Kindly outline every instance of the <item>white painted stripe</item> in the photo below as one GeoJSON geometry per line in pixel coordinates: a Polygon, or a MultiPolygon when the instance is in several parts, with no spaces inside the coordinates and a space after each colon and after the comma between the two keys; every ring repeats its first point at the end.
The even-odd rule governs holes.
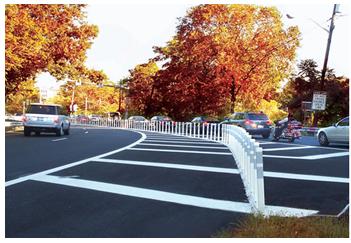
{"type": "MultiPolygon", "coordinates": [[[[172,140],[168,141],[160,140],[151,140],[147,138],[145,141],[146,142],[156,143],[160,142],[163,143],[167,142],[167,143],[184,144],[203,144],[217,146],[223,146],[222,144],[209,141],[207,142],[204,140],[197,142],[186,142],[186,140],[182,141],[176,141],[172,140]]],[[[187,141],[189,141],[188,139],[187,141]]]]}
{"type": "Polygon", "coordinates": [[[121,164],[136,165],[141,166],[145,166],[160,167],[164,168],[181,169],[186,170],[203,171],[207,172],[224,173],[235,174],[239,174],[239,171],[236,169],[225,168],[215,167],[201,166],[197,166],[181,164],[162,163],[154,162],[148,162],[136,161],[124,160],[104,159],[98,159],[93,161],[121,164]]]}
{"type": "Polygon", "coordinates": [[[288,156],[270,155],[263,155],[263,157],[274,158],[290,159],[303,160],[313,160],[329,158],[345,156],[349,156],[349,152],[339,152],[341,153],[336,153],[322,154],[318,155],[302,156],[301,157],[297,156],[288,156]]]}
{"type": "MultiPolygon", "coordinates": [[[[237,202],[207,198],[186,195],[141,188],[107,183],[62,177],[43,175],[40,176],[32,177],[32,180],[48,183],[81,188],[127,196],[142,198],[178,204],[226,211],[244,213],[252,213],[250,203],[237,202]]],[[[276,206],[266,206],[266,215],[277,215],[302,217],[318,213],[318,211],[276,206]]]]}
{"type": "Polygon", "coordinates": [[[60,138],[62,139],[57,139],[51,141],[53,142],[65,140],[68,138],[60,138]]]}
{"type": "Polygon", "coordinates": [[[51,169],[30,175],[5,182],[5,187],[9,186],[26,181],[30,179],[34,176],[49,174],[75,166],[86,163],[92,160],[99,159],[99,158],[108,156],[112,154],[120,152],[136,145],[142,142],[146,137],[147,136],[142,133],[140,133],[142,136],[139,140],[125,147],[112,151],[93,157],[89,158],[79,161],[65,165],[51,169]]]}
{"type": "MultiPolygon", "coordinates": [[[[169,142],[178,141],[176,142],[182,141],[180,142],[185,141],[183,142],[189,141],[187,142],[191,141],[195,141],[202,142],[207,141],[199,138],[176,138],[178,137],[172,138],[174,137],[166,138],[160,138],[162,137],[156,138],[149,138],[148,136],[147,140],[151,140],[155,141],[154,140],[162,142],[169,142]]],[[[207,142],[209,143],[212,141],[207,142]]],[[[213,144],[213,141],[212,142],[213,144]]]]}
{"type": "Polygon", "coordinates": [[[343,183],[349,183],[349,178],[334,177],[324,176],[313,175],[295,174],[289,173],[273,172],[265,171],[264,173],[264,177],[269,177],[287,179],[304,180],[313,181],[330,182],[343,183]]]}
{"type": "MultiPolygon", "coordinates": [[[[60,177],[43,175],[32,179],[37,181],[81,188],[91,190],[99,191],[116,194],[141,198],[166,202],[205,208],[242,213],[252,213],[250,204],[248,203],[237,202],[207,198],[186,195],[166,192],[148,189],[99,182],[68,178],[64,177],[65,178],[60,177]]],[[[316,210],[310,210],[277,206],[266,206],[266,215],[275,215],[304,217],[310,215],[318,213],[316,210]]]]}
{"type": "Polygon", "coordinates": [[[182,145],[172,145],[168,144],[150,143],[152,144],[148,143],[140,143],[139,146],[156,146],[171,147],[175,147],[192,148],[199,148],[216,149],[222,149],[229,150],[228,147],[220,146],[222,147],[218,146],[210,146],[212,147],[204,146],[198,146],[182,145]]]}
{"type": "Polygon", "coordinates": [[[291,147],[275,148],[267,149],[263,149],[264,152],[273,151],[277,151],[292,150],[308,149],[314,148],[314,146],[306,146],[302,147],[291,147]]]}
{"type": "Polygon", "coordinates": [[[260,142],[258,141],[260,145],[269,144],[275,144],[273,145],[282,144],[280,145],[295,147],[295,149],[297,149],[306,146],[312,149],[315,148],[315,149],[332,150],[347,151],[346,146],[347,146],[346,144],[345,149],[341,148],[328,147],[316,146],[304,145],[300,144],[288,143],[270,142],[260,142]]]}
{"type": "Polygon", "coordinates": [[[221,200],[199,197],[179,194],[135,187],[113,184],[93,181],[78,179],[74,179],[70,178],[44,175],[32,176],[32,180],[43,182],[75,187],[92,190],[116,194],[135,197],[167,202],[185,205],[228,211],[246,213],[251,213],[251,208],[249,203],[236,202],[221,200]]]}
{"type": "Polygon", "coordinates": [[[206,154],[223,155],[232,155],[232,153],[216,152],[212,152],[198,151],[180,150],[174,150],[156,149],[151,149],[133,148],[129,148],[128,150],[146,151],[161,152],[168,152],[185,153],[189,153],[206,154]]]}

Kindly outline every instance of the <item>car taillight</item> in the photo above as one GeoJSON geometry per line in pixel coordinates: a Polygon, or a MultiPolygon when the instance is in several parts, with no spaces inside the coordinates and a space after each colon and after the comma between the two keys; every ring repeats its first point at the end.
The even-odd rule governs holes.
{"type": "Polygon", "coordinates": [[[55,119],[54,117],[54,122],[57,123],[59,122],[59,118],[57,116],[55,119]]]}
{"type": "Polygon", "coordinates": [[[271,125],[271,121],[269,119],[266,123],[267,125],[271,125]]]}
{"type": "Polygon", "coordinates": [[[23,122],[26,122],[27,118],[27,116],[25,115],[23,115],[23,122]]]}
{"type": "Polygon", "coordinates": [[[250,120],[246,120],[244,123],[245,125],[249,125],[254,123],[254,122],[250,120]]]}

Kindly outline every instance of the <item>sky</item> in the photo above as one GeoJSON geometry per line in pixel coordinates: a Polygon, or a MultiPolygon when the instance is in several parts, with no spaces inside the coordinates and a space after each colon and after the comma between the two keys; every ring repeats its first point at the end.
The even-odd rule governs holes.
{"type": "MultiPolygon", "coordinates": [[[[171,40],[175,34],[177,23],[177,18],[185,16],[187,10],[192,6],[197,6],[201,2],[187,1],[195,3],[191,4],[178,3],[174,4],[147,3],[143,4],[133,2],[112,4],[107,1],[91,2],[87,1],[87,20],[89,24],[97,25],[99,29],[99,34],[91,48],[87,52],[86,67],[98,70],[103,70],[110,80],[116,83],[120,80],[129,76],[129,70],[142,63],[147,63],[149,59],[155,57],[152,46],[165,46],[167,41],[171,40]]],[[[265,0],[252,3],[265,6],[276,6],[282,17],[284,28],[297,25],[302,35],[301,47],[297,51],[297,61],[308,59],[313,59],[318,63],[318,70],[322,70],[326,51],[328,36],[329,27],[334,5],[333,3],[317,4],[312,3],[306,4],[269,4],[265,0]],[[289,19],[286,14],[294,18],[289,19]]],[[[333,68],[337,76],[349,77],[350,57],[350,5],[345,1],[338,1],[342,3],[339,9],[340,13],[336,15],[328,63],[328,68],[333,68]]],[[[57,83],[49,74],[42,74],[37,77],[38,82],[36,86],[49,88],[58,86],[64,82],[57,83]]]]}

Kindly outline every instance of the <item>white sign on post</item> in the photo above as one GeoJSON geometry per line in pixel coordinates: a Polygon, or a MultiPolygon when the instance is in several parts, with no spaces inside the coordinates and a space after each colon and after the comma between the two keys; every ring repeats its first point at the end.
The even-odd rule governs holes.
{"type": "Polygon", "coordinates": [[[314,91],[313,93],[312,110],[325,110],[326,102],[327,92],[321,91],[314,91]]]}

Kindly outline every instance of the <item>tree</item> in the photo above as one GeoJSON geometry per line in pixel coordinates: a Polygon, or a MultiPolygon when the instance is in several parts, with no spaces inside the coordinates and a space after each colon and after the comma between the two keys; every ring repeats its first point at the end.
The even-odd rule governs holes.
{"type": "Polygon", "coordinates": [[[155,91],[155,75],[159,69],[155,63],[156,62],[149,62],[149,63],[138,65],[132,70],[129,70],[130,74],[130,78],[128,80],[128,86],[130,89],[131,103],[132,109],[135,109],[139,115],[144,115],[146,118],[150,114],[151,110],[152,102],[152,98],[155,91]]]}
{"type": "MultiPolygon", "coordinates": [[[[119,90],[115,88],[107,87],[99,88],[95,85],[83,83],[82,85],[75,85],[74,90],[74,96],[73,103],[77,105],[78,109],[77,114],[85,114],[85,108],[87,104],[87,111],[88,115],[93,114],[104,116],[104,112],[111,111],[120,111],[121,113],[125,111],[125,105],[124,100],[121,99],[121,94],[119,90]]],[[[50,99],[49,102],[60,104],[66,109],[67,113],[69,113],[69,107],[72,102],[72,96],[73,90],[72,83],[68,82],[61,86],[59,93],[55,97],[50,99]]],[[[109,84],[114,84],[111,82],[104,82],[104,84],[109,84]]]]}
{"type": "Polygon", "coordinates": [[[300,34],[297,27],[291,27],[284,31],[278,10],[274,7],[262,7],[251,5],[206,4],[193,7],[188,11],[186,17],[180,18],[176,34],[172,40],[168,42],[166,47],[154,47],[154,51],[159,55],[154,60],[161,60],[166,62],[160,78],[162,82],[158,85],[166,92],[164,103],[169,106],[168,110],[175,109],[177,114],[190,109],[195,113],[204,111],[219,112],[226,103],[230,101],[231,111],[234,112],[235,102],[247,102],[249,106],[258,107],[262,99],[271,97],[266,94],[278,87],[280,81],[287,77],[291,71],[296,49],[299,45],[300,34]],[[183,92],[184,97],[177,96],[183,92]]]}
{"type": "MultiPolygon", "coordinates": [[[[313,95],[313,91],[318,91],[320,87],[321,76],[321,72],[317,70],[318,66],[317,63],[312,59],[307,59],[301,61],[298,65],[299,69],[297,73],[292,75],[289,81],[284,88],[280,96],[280,102],[292,112],[295,113],[294,118],[303,120],[302,101],[312,101],[313,95]]],[[[336,77],[334,73],[333,69],[328,69],[326,73],[325,91],[327,91],[327,103],[325,111],[319,111],[319,122],[318,126],[327,126],[336,122],[349,115],[349,79],[344,77],[336,77]]]]}
{"type": "Polygon", "coordinates": [[[98,27],[94,25],[88,25],[85,20],[84,4],[9,4],[5,6],[5,96],[19,92],[24,84],[29,80],[35,80],[37,74],[44,72],[48,72],[59,80],[69,79],[78,80],[82,78],[89,78],[91,82],[96,82],[106,79],[106,75],[99,71],[87,69],[84,65],[86,57],[86,50],[90,48],[92,44],[92,40],[98,36],[98,27]]]}

